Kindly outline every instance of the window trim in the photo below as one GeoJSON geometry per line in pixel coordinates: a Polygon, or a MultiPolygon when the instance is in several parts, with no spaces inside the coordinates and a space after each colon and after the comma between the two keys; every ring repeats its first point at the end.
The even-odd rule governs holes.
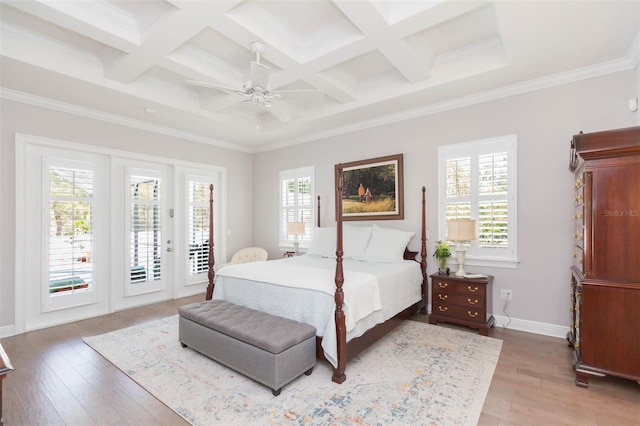
{"type": "MultiPolygon", "coordinates": [[[[310,211],[309,219],[310,221],[308,229],[313,230],[316,218],[315,207],[315,166],[306,166],[294,169],[282,170],[279,173],[278,188],[279,211],[278,220],[278,245],[280,250],[289,250],[293,249],[293,239],[287,239],[287,231],[283,228],[284,216],[282,185],[283,180],[288,179],[298,179],[301,177],[310,177],[310,203],[309,207],[310,211]]],[[[310,234],[308,239],[299,239],[299,249],[307,249],[310,245],[310,234]]]]}
{"type": "MultiPolygon", "coordinates": [[[[488,256],[486,252],[493,249],[483,249],[484,253],[479,252],[476,241],[464,245],[469,249],[466,253],[465,265],[472,266],[494,267],[514,269],[518,266],[519,260],[517,256],[517,134],[512,134],[499,137],[439,146],[438,151],[438,240],[445,240],[447,234],[446,213],[446,172],[445,161],[453,157],[454,153],[463,153],[471,156],[472,184],[471,202],[472,218],[478,220],[477,211],[479,203],[477,182],[478,160],[480,155],[498,151],[498,146],[502,144],[507,151],[508,159],[508,189],[507,200],[509,213],[508,218],[509,239],[508,248],[494,250],[504,250],[504,255],[488,256]]],[[[448,259],[451,264],[457,265],[457,256],[453,256],[448,259]]]]}

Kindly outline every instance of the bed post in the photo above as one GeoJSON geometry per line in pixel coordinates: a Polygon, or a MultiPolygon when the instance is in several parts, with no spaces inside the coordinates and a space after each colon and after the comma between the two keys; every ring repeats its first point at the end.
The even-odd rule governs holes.
{"type": "Polygon", "coordinates": [[[427,263],[426,259],[427,255],[426,246],[426,208],[425,199],[426,189],[423,185],[422,190],[422,215],[421,232],[422,230],[421,239],[421,262],[420,262],[423,279],[421,286],[423,305],[419,312],[425,316],[427,313],[428,288],[427,267],[427,263]]]}
{"type": "Polygon", "coordinates": [[[336,260],[335,283],[336,287],[334,299],[336,304],[335,313],[336,334],[337,342],[337,366],[333,370],[332,381],[339,384],[343,383],[346,379],[345,371],[347,359],[347,350],[346,333],[345,314],[343,310],[344,295],[342,286],[344,282],[343,265],[343,238],[342,227],[343,223],[342,218],[342,188],[343,184],[342,173],[342,167],[338,166],[336,169],[336,180],[337,184],[336,191],[336,219],[337,223],[336,230],[337,234],[336,245],[336,260]]]}
{"type": "Polygon", "coordinates": [[[213,227],[214,220],[213,197],[214,185],[210,183],[209,218],[209,241],[208,246],[209,250],[208,255],[208,283],[205,300],[211,300],[212,298],[214,287],[214,266],[215,262],[214,255],[214,225],[213,227]]]}

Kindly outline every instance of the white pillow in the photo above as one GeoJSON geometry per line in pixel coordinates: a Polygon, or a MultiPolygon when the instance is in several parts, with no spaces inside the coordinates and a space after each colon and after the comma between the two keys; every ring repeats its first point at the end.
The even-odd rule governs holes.
{"type": "Polygon", "coordinates": [[[343,226],[343,259],[353,259],[358,260],[364,253],[371,237],[372,233],[372,226],[343,226]]]}
{"type": "Polygon", "coordinates": [[[336,243],[336,227],[325,227],[323,228],[313,228],[310,246],[306,252],[306,255],[311,255],[325,257],[335,257],[336,243]]]}
{"type": "Polygon", "coordinates": [[[404,231],[395,229],[385,228],[373,225],[372,235],[368,245],[365,251],[359,260],[374,262],[399,262],[403,261],[404,252],[410,239],[414,236],[415,232],[404,231]]]}

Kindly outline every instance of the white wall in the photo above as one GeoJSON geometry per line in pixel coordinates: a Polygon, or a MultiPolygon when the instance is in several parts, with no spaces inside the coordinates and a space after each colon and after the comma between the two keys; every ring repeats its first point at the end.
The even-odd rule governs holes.
{"type": "MultiPolygon", "coordinates": [[[[0,165],[0,253],[0,336],[7,333],[15,322],[15,287],[25,285],[15,281],[15,139],[15,134],[19,133],[137,153],[143,153],[156,156],[219,166],[227,169],[227,189],[232,196],[226,211],[228,229],[232,231],[227,243],[228,257],[238,249],[253,244],[253,169],[252,155],[145,131],[10,101],[3,100],[1,104],[0,165]]],[[[216,262],[225,262],[223,258],[216,262]]]]}
{"type": "MultiPolygon", "coordinates": [[[[626,104],[637,88],[635,69],[623,72],[514,96],[459,109],[356,132],[279,150],[256,154],[254,162],[255,214],[255,243],[268,249],[271,258],[282,256],[277,247],[278,191],[278,170],[315,165],[316,193],[322,197],[322,225],[327,226],[334,222],[334,164],[399,153],[404,153],[405,221],[386,221],[379,224],[420,232],[420,187],[427,186],[428,258],[428,273],[436,271],[436,263],[432,256],[434,243],[437,238],[437,146],[513,134],[518,134],[518,255],[520,262],[517,269],[487,268],[474,267],[473,271],[494,275],[493,307],[500,323],[506,320],[499,295],[500,288],[511,289],[514,295],[507,311],[513,319],[511,327],[560,336],[569,326],[569,289],[573,224],[572,186],[574,178],[568,170],[569,144],[572,136],[580,131],[588,132],[633,126],[638,122],[638,112],[631,113],[626,104]]],[[[414,250],[419,248],[419,235],[410,244],[414,250]]]]}

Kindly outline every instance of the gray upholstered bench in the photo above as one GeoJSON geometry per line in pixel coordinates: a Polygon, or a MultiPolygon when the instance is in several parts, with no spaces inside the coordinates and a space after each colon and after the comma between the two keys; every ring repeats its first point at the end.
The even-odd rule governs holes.
{"type": "Polygon", "coordinates": [[[310,375],[316,362],[315,347],[315,338],[316,330],[313,326],[251,309],[222,300],[209,300],[179,307],[179,339],[183,347],[189,347],[271,388],[274,395],[279,396],[282,387],[304,373],[310,375]]]}

